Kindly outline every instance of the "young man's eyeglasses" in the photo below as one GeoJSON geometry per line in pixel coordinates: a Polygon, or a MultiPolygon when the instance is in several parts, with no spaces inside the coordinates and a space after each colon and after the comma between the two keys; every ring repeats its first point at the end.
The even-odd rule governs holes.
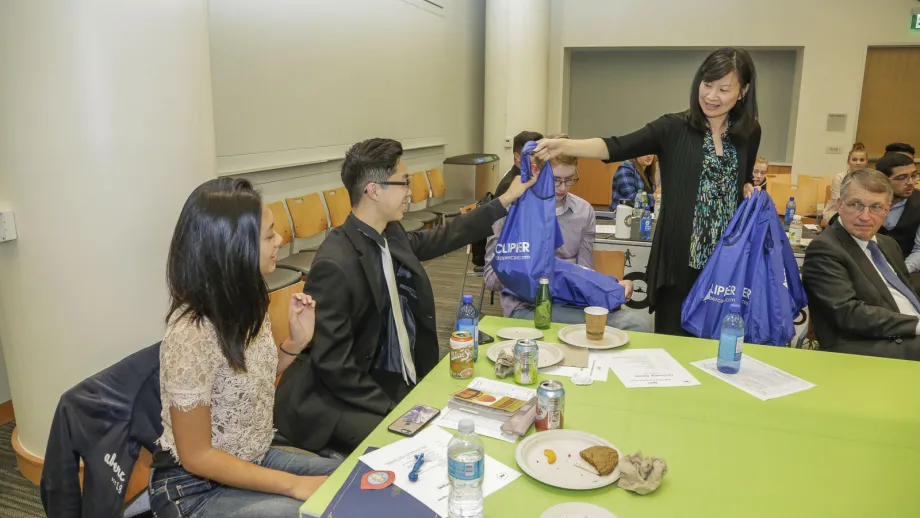
{"type": "Polygon", "coordinates": [[[389,181],[373,182],[379,185],[394,186],[403,186],[407,191],[410,190],[411,179],[407,177],[405,181],[389,181]]]}
{"type": "Polygon", "coordinates": [[[559,187],[560,186],[565,185],[570,187],[574,185],[578,182],[579,178],[576,174],[575,176],[567,178],[559,178],[554,176],[554,182],[555,186],[559,187]]]}
{"type": "Polygon", "coordinates": [[[881,215],[885,213],[889,210],[887,206],[877,203],[868,206],[858,201],[853,202],[848,202],[844,203],[844,207],[846,207],[849,212],[859,214],[863,213],[868,208],[870,213],[877,215],[881,215]]]}
{"type": "Polygon", "coordinates": [[[890,181],[897,182],[903,182],[909,180],[915,183],[920,181],[920,173],[916,172],[912,174],[904,174],[892,177],[890,181]]]}

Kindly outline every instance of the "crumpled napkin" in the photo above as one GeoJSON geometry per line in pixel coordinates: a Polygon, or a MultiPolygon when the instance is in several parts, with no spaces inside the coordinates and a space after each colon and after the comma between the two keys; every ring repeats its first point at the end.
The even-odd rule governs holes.
{"type": "Polygon", "coordinates": [[[512,374],[514,369],[514,360],[512,355],[506,349],[500,353],[498,358],[495,363],[494,372],[498,378],[502,379],[512,374]]]}
{"type": "Polygon", "coordinates": [[[620,475],[617,487],[634,492],[640,495],[644,495],[654,492],[660,485],[663,477],[667,470],[666,460],[659,458],[646,458],[642,456],[641,450],[620,459],[619,463],[620,475]]]}

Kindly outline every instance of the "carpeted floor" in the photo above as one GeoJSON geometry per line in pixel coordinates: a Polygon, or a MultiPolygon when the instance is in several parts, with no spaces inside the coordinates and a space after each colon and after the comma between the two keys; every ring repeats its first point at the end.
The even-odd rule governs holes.
{"type": "MultiPolygon", "coordinates": [[[[22,477],[16,467],[16,458],[11,446],[11,435],[14,423],[0,427],[0,518],[40,518],[45,516],[40,500],[38,488],[22,477]]],[[[442,356],[447,352],[449,337],[454,325],[456,314],[460,301],[460,288],[467,256],[465,248],[424,264],[431,281],[435,296],[439,341],[442,356]]],[[[478,305],[482,276],[472,274],[472,265],[470,265],[464,292],[474,295],[474,304],[478,305]]],[[[497,293],[494,305],[490,303],[490,293],[487,289],[484,295],[485,300],[482,306],[482,315],[501,316],[501,311],[497,293]]]]}
{"type": "Polygon", "coordinates": [[[40,501],[38,487],[21,476],[16,466],[16,457],[11,445],[11,436],[15,423],[11,423],[0,428],[0,518],[20,518],[45,517],[40,501]]]}

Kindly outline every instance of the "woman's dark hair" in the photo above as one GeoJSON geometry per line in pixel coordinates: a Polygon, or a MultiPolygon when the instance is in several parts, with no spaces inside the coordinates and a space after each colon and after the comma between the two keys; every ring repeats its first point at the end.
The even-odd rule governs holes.
{"type": "Polygon", "coordinates": [[[267,289],[260,271],[260,245],[262,210],[262,199],[248,180],[221,178],[207,181],[194,190],[185,203],[176,225],[169,252],[167,268],[167,281],[171,301],[166,323],[178,312],[178,318],[190,317],[197,326],[205,318],[214,326],[221,349],[231,368],[236,372],[246,372],[245,348],[260,332],[269,304],[267,289]]]}
{"type": "Polygon", "coordinates": [[[729,119],[731,123],[730,134],[746,137],[751,134],[757,126],[758,111],[756,95],[756,73],[753,61],[746,50],[727,47],[715,51],[706,58],[698,70],[693,80],[690,97],[690,109],[686,112],[690,125],[699,131],[706,131],[708,127],[708,121],[700,106],[699,95],[699,88],[702,83],[717,81],[730,73],[734,72],[740,84],[742,93],[747,86],[747,91],[729,112],[729,119]]]}

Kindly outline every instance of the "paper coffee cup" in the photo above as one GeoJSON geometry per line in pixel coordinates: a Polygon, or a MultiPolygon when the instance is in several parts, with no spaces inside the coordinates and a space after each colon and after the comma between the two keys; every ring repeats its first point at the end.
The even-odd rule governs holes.
{"type": "Polygon", "coordinates": [[[586,334],[589,340],[599,341],[603,339],[606,329],[607,316],[609,312],[606,308],[592,306],[584,309],[585,314],[586,334]]]}

